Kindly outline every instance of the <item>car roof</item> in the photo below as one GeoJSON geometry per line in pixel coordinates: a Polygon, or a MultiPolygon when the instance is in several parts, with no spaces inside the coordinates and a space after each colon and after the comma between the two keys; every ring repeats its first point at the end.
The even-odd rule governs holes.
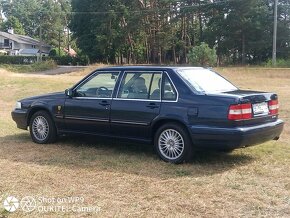
{"type": "Polygon", "coordinates": [[[169,69],[173,70],[192,69],[204,69],[206,68],[199,67],[195,67],[177,66],[156,66],[152,65],[148,66],[133,66],[129,65],[131,66],[116,66],[108,67],[97,69],[98,71],[115,70],[120,70],[118,71],[125,70],[159,70],[169,70],[169,69]]]}

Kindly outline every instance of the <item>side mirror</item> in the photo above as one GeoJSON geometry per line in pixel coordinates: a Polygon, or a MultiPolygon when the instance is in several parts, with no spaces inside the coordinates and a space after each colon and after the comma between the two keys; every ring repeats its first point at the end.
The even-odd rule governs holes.
{"type": "Polygon", "coordinates": [[[72,89],[66,89],[65,91],[65,95],[69,97],[73,97],[73,93],[72,89]]]}

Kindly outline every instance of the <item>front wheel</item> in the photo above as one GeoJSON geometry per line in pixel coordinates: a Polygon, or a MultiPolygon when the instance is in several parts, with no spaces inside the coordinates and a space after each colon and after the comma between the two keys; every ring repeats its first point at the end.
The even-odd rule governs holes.
{"type": "Polygon", "coordinates": [[[31,118],[29,127],[32,140],[36,143],[41,144],[45,144],[54,142],[56,139],[56,128],[53,121],[48,113],[44,111],[39,111],[35,113],[34,113],[31,118]]]}
{"type": "Polygon", "coordinates": [[[180,163],[190,161],[193,155],[193,150],[192,143],[190,139],[187,131],[183,126],[173,123],[169,123],[164,125],[159,128],[155,135],[154,142],[154,146],[156,151],[160,158],[167,162],[176,163],[180,163]]]}

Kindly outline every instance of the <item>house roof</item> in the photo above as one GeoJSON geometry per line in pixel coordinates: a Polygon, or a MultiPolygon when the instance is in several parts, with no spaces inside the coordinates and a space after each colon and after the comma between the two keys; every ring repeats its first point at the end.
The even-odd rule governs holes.
{"type": "MultiPolygon", "coordinates": [[[[0,31],[0,35],[4,37],[17,42],[18,43],[24,44],[37,45],[41,43],[40,41],[32,38],[28,36],[15,34],[12,34],[5,32],[0,31]]],[[[42,46],[47,47],[51,47],[48,45],[43,43],[42,46]]]]}
{"type": "Polygon", "coordinates": [[[69,50],[66,48],[63,49],[69,56],[74,57],[78,54],[77,53],[74,49],[70,48],[69,50]]]}
{"type": "Polygon", "coordinates": [[[38,49],[20,49],[19,52],[19,54],[26,54],[35,55],[39,53],[41,51],[38,49]]]}

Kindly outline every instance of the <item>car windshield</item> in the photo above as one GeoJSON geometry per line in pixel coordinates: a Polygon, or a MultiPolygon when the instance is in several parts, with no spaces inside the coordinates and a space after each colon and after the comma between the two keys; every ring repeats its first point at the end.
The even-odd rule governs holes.
{"type": "Polygon", "coordinates": [[[189,85],[193,87],[196,91],[206,93],[224,92],[237,90],[238,88],[236,87],[224,78],[218,74],[210,70],[206,69],[199,68],[195,69],[191,68],[192,69],[184,69],[176,71],[181,75],[181,77],[185,80],[186,80],[189,85]]]}

